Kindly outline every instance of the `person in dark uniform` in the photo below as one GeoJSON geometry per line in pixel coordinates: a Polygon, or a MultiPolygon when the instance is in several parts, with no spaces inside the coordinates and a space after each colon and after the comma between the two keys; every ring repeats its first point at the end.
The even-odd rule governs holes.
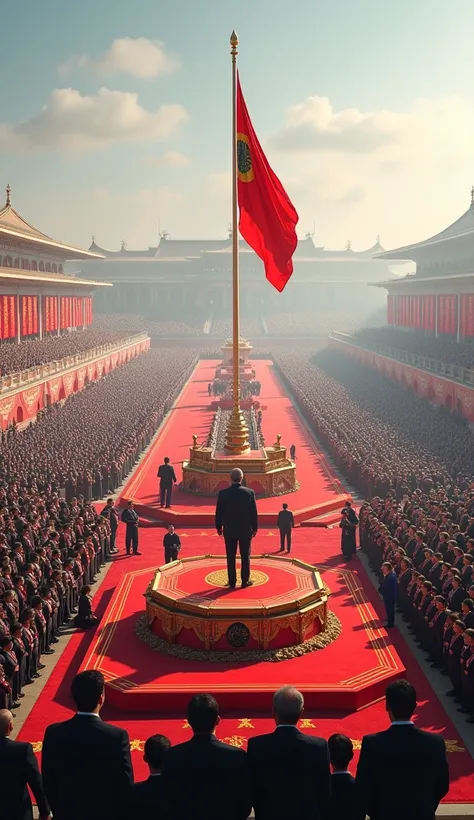
{"type": "Polygon", "coordinates": [[[170,524],[168,527],[168,531],[163,538],[163,544],[165,555],[165,564],[169,563],[178,559],[178,555],[181,548],[181,544],[179,536],[175,531],[174,526],[170,524]]]}
{"type": "Polygon", "coordinates": [[[142,554],[138,550],[138,535],[139,519],[138,515],[134,509],[132,501],[128,501],[126,509],[122,513],[121,519],[126,525],[126,535],[125,540],[126,554],[130,555],[131,550],[133,550],[133,554],[138,555],[142,554]]]}
{"type": "Polygon", "coordinates": [[[115,554],[118,550],[116,548],[116,535],[119,524],[119,516],[114,504],[114,500],[110,497],[107,501],[106,505],[101,511],[100,515],[109,521],[110,529],[110,552],[115,554]]]}
{"type": "Polygon", "coordinates": [[[342,531],[341,534],[341,550],[346,561],[351,560],[356,553],[357,546],[356,543],[356,531],[358,523],[358,518],[355,512],[350,505],[346,505],[341,511],[341,520],[339,525],[342,531]]]}
{"type": "Polygon", "coordinates": [[[173,484],[177,483],[176,475],[173,467],[170,463],[169,457],[164,457],[164,463],[159,467],[157,475],[160,480],[160,506],[168,508],[171,506],[171,501],[173,484]]]}
{"type": "Polygon", "coordinates": [[[346,736],[342,734],[333,734],[328,740],[329,754],[332,771],[331,780],[331,796],[326,820],[351,820],[355,817],[354,808],[354,799],[355,779],[347,769],[354,755],[352,741],[346,736]]]}
{"type": "Polygon", "coordinates": [[[292,511],[288,510],[288,504],[283,502],[282,509],[279,511],[277,519],[277,525],[280,532],[280,551],[285,552],[285,544],[289,554],[291,550],[292,530],[295,526],[294,521],[294,517],[292,511]]]}
{"type": "Polygon", "coordinates": [[[381,568],[383,579],[380,587],[380,591],[384,602],[387,617],[386,628],[392,628],[395,624],[395,608],[398,596],[398,579],[391,563],[389,561],[382,563],[381,568]]]}
{"type": "Polygon", "coordinates": [[[7,710],[0,710],[0,798],[1,808],[0,815],[3,820],[33,820],[33,812],[31,800],[28,789],[30,787],[38,807],[40,820],[49,820],[50,812],[37,762],[30,743],[10,740],[9,736],[13,730],[13,714],[7,710]]]}
{"type": "Polygon", "coordinates": [[[390,729],[363,737],[356,777],[356,804],[358,817],[383,818],[389,820],[434,820],[439,802],[449,791],[449,772],[445,742],[442,735],[420,730],[413,723],[412,717],[417,705],[415,688],[406,680],[396,680],[386,688],[386,707],[391,723],[390,729]]]}
{"type": "Polygon", "coordinates": [[[147,780],[133,784],[131,791],[129,811],[129,817],[158,818],[163,817],[163,789],[162,768],[164,755],[171,746],[170,740],[165,735],[157,734],[148,738],[145,744],[143,758],[149,769],[149,776],[147,780]]]}
{"type": "Polygon", "coordinates": [[[296,456],[296,447],[293,443],[290,447],[290,459],[294,461],[296,456]]]}
{"type": "Polygon", "coordinates": [[[237,546],[239,547],[242,565],[241,570],[242,588],[252,585],[250,578],[250,558],[251,540],[256,535],[258,528],[258,515],[254,491],[242,486],[243,472],[238,467],[231,471],[231,486],[219,491],[216,507],[215,518],[215,526],[219,535],[224,535],[227,559],[228,585],[234,589],[236,585],[236,560],[237,546]]]}

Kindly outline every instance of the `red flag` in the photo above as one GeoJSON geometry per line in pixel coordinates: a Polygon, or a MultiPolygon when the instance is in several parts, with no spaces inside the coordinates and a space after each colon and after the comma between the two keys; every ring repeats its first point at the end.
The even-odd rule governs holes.
{"type": "Polygon", "coordinates": [[[253,128],[238,78],[237,99],[237,141],[238,199],[240,211],[239,229],[242,236],[264,263],[266,278],[279,292],[283,290],[293,272],[292,256],[297,246],[296,226],[299,217],[281,183],[269,165],[253,128]]]}

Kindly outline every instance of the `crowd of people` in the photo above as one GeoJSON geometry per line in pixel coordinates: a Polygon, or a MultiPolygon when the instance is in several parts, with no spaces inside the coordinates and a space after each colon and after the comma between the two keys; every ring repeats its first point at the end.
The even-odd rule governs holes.
{"type": "Polygon", "coordinates": [[[0,709],[20,709],[25,687],[39,678],[44,667],[43,656],[53,654],[60,635],[74,617],[74,626],[87,628],[96,622],[90,603],[90,591],[100,569],[116,550],[115,546],[116,518],[111,500],[99,516],[93,505],[82,497],[73,498],[69,504],[49,488],[36,484],[27,487],[13,482],[0,481],[0,709]]]}
{"type": "Polygon", "coordinates": [[[126,315],[112,314],[107,316],[99,316],[95,318],[93,325],[83,330],[63,331],[61,335],[47,334],[43,340],[35,339],[25,339],[19,344],[12,340],[2,341],[0,345],[0,376],[7,376],[29,368],[35,367],[70,356],[74,356],[103,345],[113,344],[134,334],[143,332],[146,328],[142,321],[137,321],[137,317],[130,317],[126,315]]]}
{"type": "Polygon", "coordinates": [[[345,477],[365,497],[384,496],[392,487],[401,496],[405,490],[421,489],[426,492],[433,487],[443,486],[452,493],[457,488],[463,492],[473,481],[474,441],[468,425],[462,418],[417,396],[413,392],[333,350],[325,348],[312,358],[308,351],[295,349],[275,352],[275,360],[307,419],[345,477]]]}
{"type": "Polygon", "coordinates": [[[460,343],[451,337],[441,336],[436,337],[428,335],[423,331],[412,330],[406,331],[387,326],[386,327],[368,328],[359,329],[353,334],[355,342],[363,346],[368,346],[372,349],[376,349],[383,353],[388,353],[390,348],[399,350],[441,361],[447,364],[474,369],[474,339],[466,338],[460,343]]]}
{"type": "Polygon", "coordinates": [[[128,732],[102,721],[99,715],[105,699],[104,679],[100,671],[84,671],[73,679],[71,690],[77,712],[70,720],[48,726],[44,737],[40,772],[30,744],[7,740],[14,725],[10,711],[0,711],[0,791],[6,820],[26,816],[26,807],[32,808],[26,786],[30,785],[42,820],[82,820],[119,820],[123,818],[177,820],[247,820],[253,806],[256,820],[280,820],[314,818],[321,820],[365,820],[366,814],[373,820],[432,820],[439,803],[449,790],[449,772],[444,737],[418,729],[412,720],[417,705],[415,688],[403,679],[390,684],[386,691],[386,707],[391,726],[386,730],[363,738],[355,779],[349,768],[354,754],[352,741],[344,734],[335,734],[327,739],[303,733],[298,726],[304,711],[304,696],[293,686],[284,686],[273,697],[273,715],[276,727],[271,733],[250,738],[247,750],[224,743],[216,737],[220,720],[218,702],[209,694],[194,695],[188,704],[187,719],[193,735],[190,740],[174,746],[164,734],[153,734],[145,742],[144,757],[150,773],[147,780],[134,784],[128,732]]]}
{"type": "Polygon", "coordinates": [[[115,491],[147,445],[188,377],[196,361],[196,354],[192,349],[159,348],[150,350],[111,372],[99,381],[86,386],[81,392],[71,395],[65,403],[54,405],[45,410],[37,421],[21,432],[12,432],[2,444],[0,456],[0,480],[7,485],[15,481],[21,490],[39,488],[46,492],[59,492],[69,502],[74,496],[83,495],[88,501],[115,491]]]}
{"type": "Polygon", "coordinates": [[[451,682],[447,695],[453,698],[469,723],[474,723],[474,489],[449,495],[445,488],[432,488],[428,493],[418,489],[399,498],[393,489],[385,498],[375,498],[363,504],[359,513],[361,546],[367,553],[373,569],[395,577],[398,590],[391,597],[419,644],[427,652],[427,661],[442,672],[451,682]]]}

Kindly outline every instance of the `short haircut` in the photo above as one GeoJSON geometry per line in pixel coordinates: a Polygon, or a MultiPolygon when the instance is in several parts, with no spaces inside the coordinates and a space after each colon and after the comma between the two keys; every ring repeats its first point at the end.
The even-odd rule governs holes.
{"type": "Polygon", "coordinates": [[[201,733],[212,733],[217,724],[219,715],[219,707],[215,698],[208,694],[197,694],[192,697],[188,705],[187,712],[187,718],[190,725],[194,732],[201,733]]]}
{"type": "Polygon", "coordinates": [[[273,699],[273,705],[275,717],[277,717],[280,723],[285,724],[295,725],[301,716],[304,706],[304,699],[302,694],[293,686],[284,686],[275,693],[273,699]]]}
{"type": "Polygon", "coordinates": [[[287,510],[286,509],[288,508],[288,504],[287,503],[283,503],[283,509],[287,510]]]}
{"type": "Polygon", "coordinates": [[[169,457],[165,457],[164,459],[164,463],[167,464],[170,462],[170,458],[169,457]]]}
{"type": "Polygon", "coordinates": [[[330,736],[328,742],[330,761],[333,766],[338,769],[346,769],[348,766],[354,755],[352,742],[346,735],[337,733],[330,736]]]}
{"type": "Polygon", "coordinates": [[[86,670],[76,675],[73,680],[71,686],[71,693],[78,711],[83,712],[93,712],[96,708],[104,691],[105,682],[103,674],[96,670],[86,670]]]}
{"type": "Polygon", "coordinates": [[[231,472],[230,476],[233,483],[241,483],[243,479],[243,473],[241,469],[239,468],[234,468],[231,472]]]}
{"type": "Polygon", "coordinates": [[[171,744],[170,740],[165,736],[161,734],[155,734],[146,740],[144,748],[144,756],[145,760],[150,767],[154,769],[161,769],[163,764],[163,758],[166,749],[170,748],[171,744]]]}
{"type": "Polygon", "coordinates": [[[386,703],[395,720],[410,720],[416,708],[417,703],[416,696],[416,689],[407,681],[402,679],[395,681],[387,686],[386,693],[386,703]]]}

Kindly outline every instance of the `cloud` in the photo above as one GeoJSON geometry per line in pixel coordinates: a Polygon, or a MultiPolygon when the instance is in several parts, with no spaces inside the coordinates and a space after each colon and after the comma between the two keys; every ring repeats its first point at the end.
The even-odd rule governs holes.
{"type": "Polygon", "coordinates": [[[108,50],[98,57],[94,58],[87,54],[77,55],[59,66],[61,74],[67,74],[74,70],[87,69],[108,76],[120,74],[126,74],[141,79],[150,79],[171,73],[178,68],[179,62],[176,56],[168,53],[162,42],[141,37],[137,38],[125,37],[114,40],[108,50]]]}
{"type": "Polygon", "coordinates": [[[190,162],[189,158],[180,152],[175,150],[170,150],[159,156],[151,156],[146,159],[147,164],[156,168],[160,168],[164,166],[169,167],[184,167],[188,166],[190,162]]]}
{"type": "Polygon", "coordinates": [[[51,149],[68,152],[77,152],[104,148],[114,142],[140,140],[165,140],[176,132],[179,127],[188,120],[187,110],[180,104],[164,105],[153,111],[148,111],[139,104],[137,94],[102,88],[94,95],[83,95],[77,90],[70,88],[54,89],[40,112],[28,119],[13,125],[0,123],[0,149],[17,153],[23,153],[29,151],[51,149]]]}

